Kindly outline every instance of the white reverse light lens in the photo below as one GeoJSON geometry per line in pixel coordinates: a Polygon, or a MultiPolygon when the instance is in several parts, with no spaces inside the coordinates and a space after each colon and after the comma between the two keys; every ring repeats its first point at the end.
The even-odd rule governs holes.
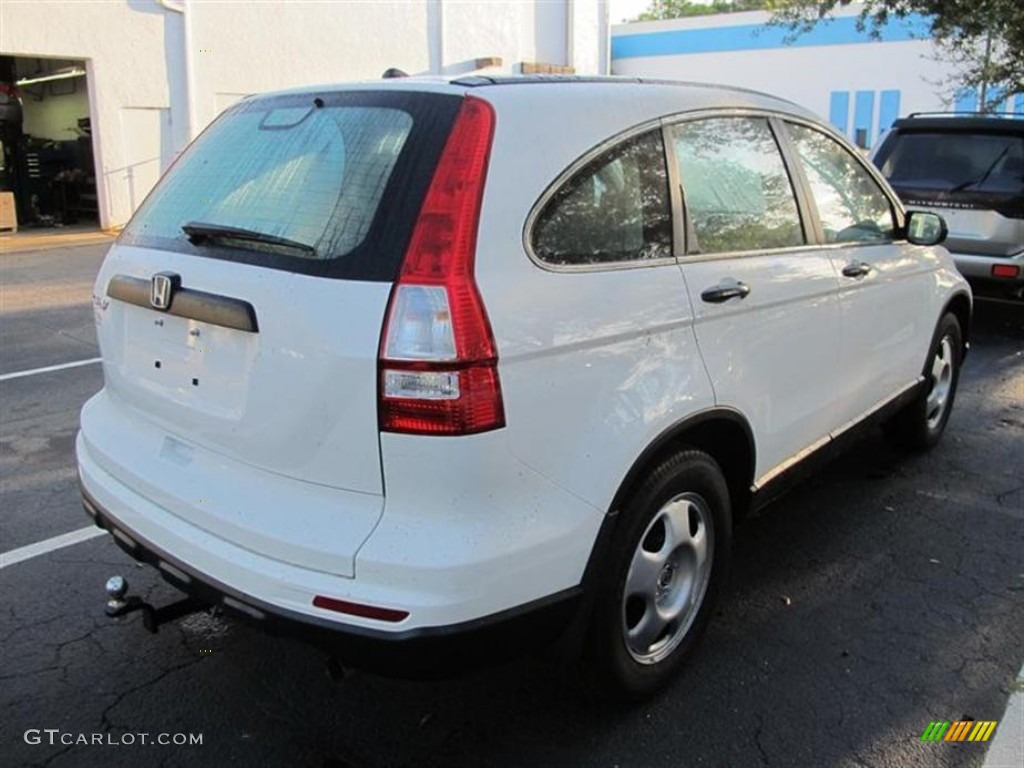
{"type": "Polygon", "coordinates": [[[447,291],[443,286],[400,285],[394,298],[394,304],[388,327],[388,333],[384,358],[395,360],[418,360],[443,361],[457,359],[447,291]]]}
{"type": "Polygon", "coordinates": [[[459,372],[436,372],[393,370],[384,370],[384,397],[425,400],[454,400],[460,397],[459,372]]]}

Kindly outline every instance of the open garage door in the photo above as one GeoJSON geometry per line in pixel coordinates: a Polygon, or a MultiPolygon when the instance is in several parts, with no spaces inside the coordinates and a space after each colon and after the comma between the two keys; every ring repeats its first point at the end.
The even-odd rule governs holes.
{"type": "Polygon", "coordinates": [[[19,228],[97,227],[99,223],[98,201],[85,61],[45,58],[2,56],[0,60],[0,91],[4,93],[0,110],[0,137],[2,164],[0,171],[0,190],[13,194],[19,228]]]}

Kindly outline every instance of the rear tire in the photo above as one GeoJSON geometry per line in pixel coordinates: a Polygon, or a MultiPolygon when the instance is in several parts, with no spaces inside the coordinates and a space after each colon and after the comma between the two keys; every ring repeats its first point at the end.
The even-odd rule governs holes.
{"type": "Polygon", "coordinates": [[[925,381],[918,396],[894,417],[885,432],[898,446],[915,451],[926,451],[938,443],[948,422],[955,398],[963,352],[962,332],[958,319],[953,313],[946,313],[938,325],[924,371],[925,381]]]}
{"type": "Polygon", "coordinates": [[[712,457],[700,451],[688,450],[665,459],[622,507],[620,520],[598,588],[597,600],[584,641],[581,670],[586,687],[601,696],[635,700],[648,696],[665,685],[694,650],[705,629],[728,574],[732,536],[729,492],[722,470],[712,457]]]}

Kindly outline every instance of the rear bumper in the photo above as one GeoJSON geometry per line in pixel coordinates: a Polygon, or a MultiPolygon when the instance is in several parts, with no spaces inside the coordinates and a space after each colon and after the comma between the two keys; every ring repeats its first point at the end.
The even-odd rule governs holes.
{"type": "Polygon", "coordinates": [[[430,442],[399,435],[386,435],[384,457],[393,471],[386,506],[369,535],[348,524],[362,511],[352,493],[304,484],[248,467],[188,444],[188,456],[165,449],[170,440],[159,428],[101,393],[85,406],[76,446],[80,483],[92,514],[134,558],[157,565],[166,579],[210,605],[219,605],[275,633],[301,636],[330,650],[350,665],[405,676],[505,658],[553,640],[572,617],[587,563],[604,517],[545,478],[510,460],[503,430],[453,441],[430,442]],[[342,566],[352,557],[352,567],[332,567],[331,552],[342,566]],[[205,498],[218,502],[209,509],[201,503],[205,498]]]}
{"type": "Polygon", "coordinates": [[[405,677],[428,677],[451,674],[467,667],[496,663],[548,645],[560,637],[578,613],[582,602],[582,587],[574,587],[486,617],[447,626],[423,627],[402,631],[376,631],[368,628],[343,624],[294,611],[262,601],[231,587],[177,559],[114,517],[92,497],[82,484],[83,507],[97,526],[111,533],[118,546],[135,559],[155,567],[170,584],[207,605],[219,607],[226,613],[271,634],[299,639],[334,655],[347,665],[385,675],[405,677]]]}
{"type": "Polygon", "coordinates": [[[305,483],[243,464],[172,436],[103,390],[83,407],[76,449],[81,483],[94,502],[123,527],[180,561],[236,591],[285,610],[348,626],[392,633],[462,624],[528,604],[579,585],[604,515],[510,457],[504,430],[452,440],[432,440],[403,435],[384,435],[382,454],[389,471],[388,495],[376,497],[305,483]],[[317,603],[317,597],[402,613],[405,619],[339,611],[317,603]]]}
{"type": "Polygon", "coordinates": [[[953,251],[952,256],[959,272],[970,282],[975,300],[1003,301],[1024,303],[1024,251],[1014,256],[1004,257],[957,253],[953,251]],[[1017,267],[1017,277],[994,277],[992,271],[995,266],[1008,267],[1017,267]]]}

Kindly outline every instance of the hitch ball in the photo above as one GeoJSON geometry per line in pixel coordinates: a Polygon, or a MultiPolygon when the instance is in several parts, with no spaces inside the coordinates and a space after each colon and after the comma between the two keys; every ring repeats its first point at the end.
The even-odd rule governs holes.
{"type": "Polygon", "coordinates": [[[126,606],[126,602],[124,598],[128,590],[128,583],[121,575],[116,575],[109,578],[106,583],[105,588],[109,599],[106,606],[108,614],[113,615],[118,612],[126,606]]]}
{"type": "Polygon", "coordinates": [[[122,599],[128,591],[128,583],[121,575],[116,575],[109,578],[106,583],[105,588],[107,593],[110,598],[118,600],[122,599]]]}

